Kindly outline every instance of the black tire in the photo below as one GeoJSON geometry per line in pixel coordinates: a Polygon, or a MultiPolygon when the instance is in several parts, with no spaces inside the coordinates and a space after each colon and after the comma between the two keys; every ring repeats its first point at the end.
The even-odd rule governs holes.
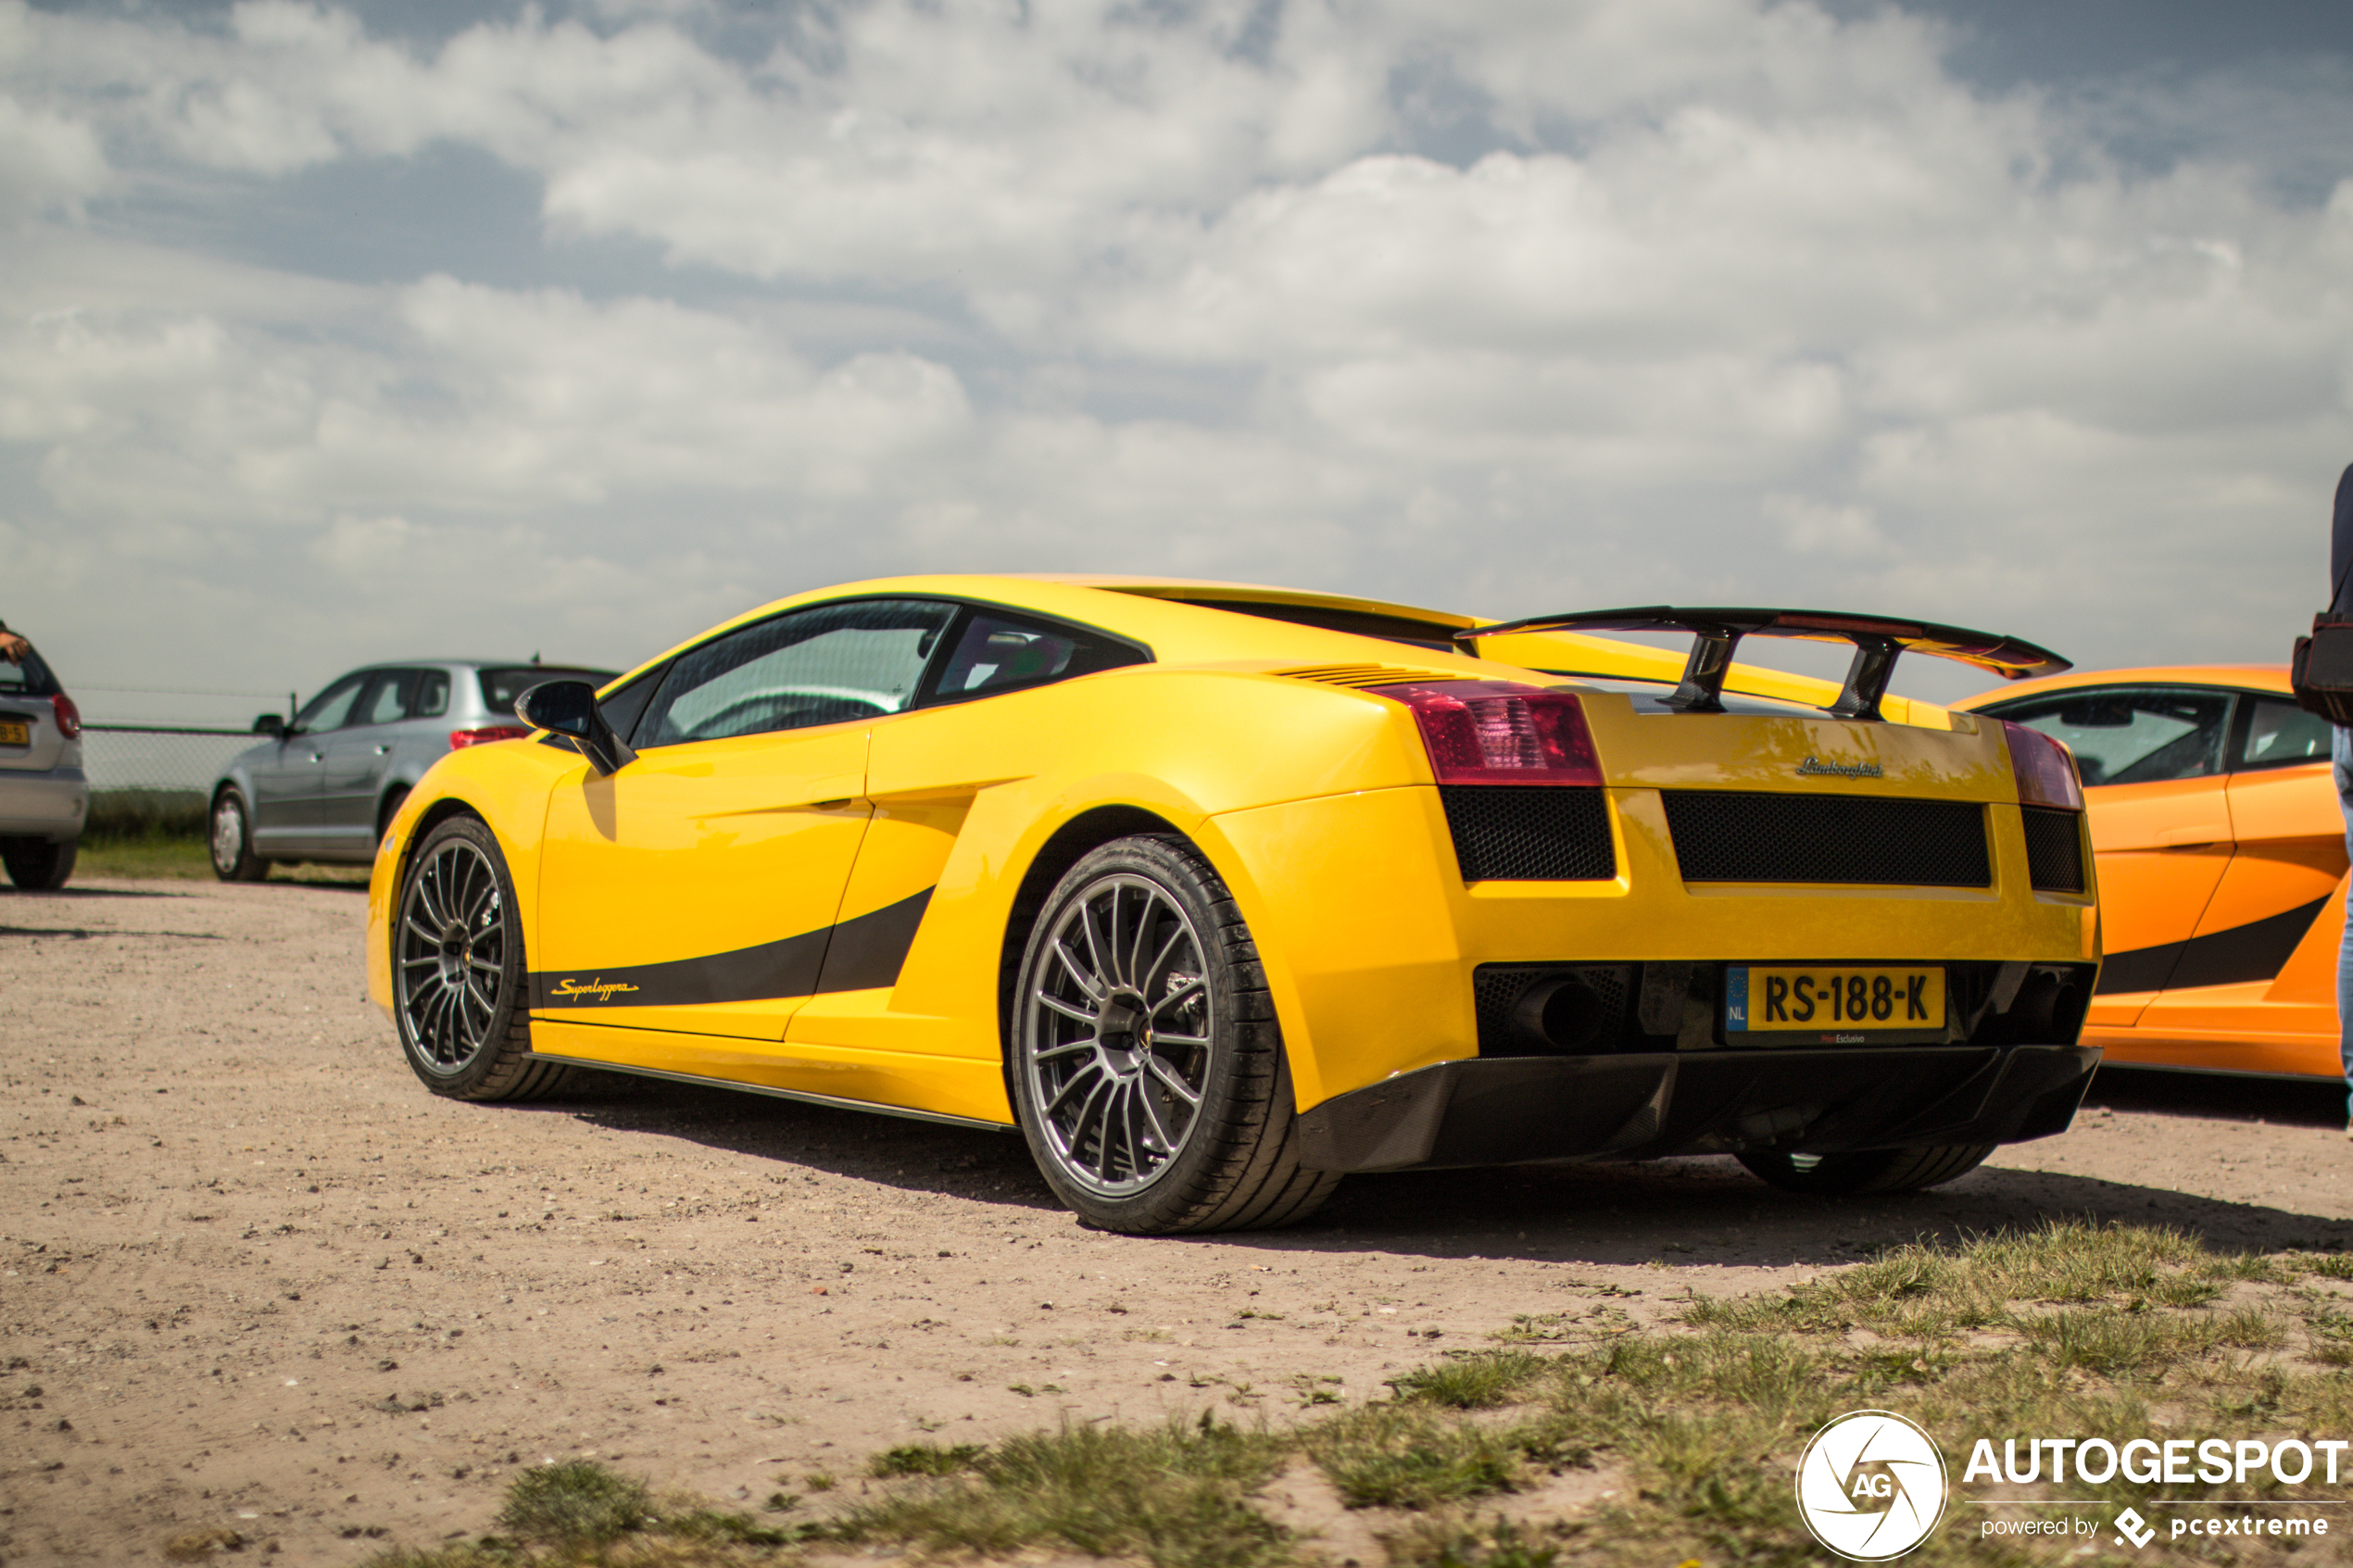
{"type": "Polygon", "coordinates": [[[1778,1152],[1743,1153],[1736,1157],[1744,1167],[1768,1184],[1789,1191],[1832,1196],[1906,1192],[1944,1185],[1976,1168],[1999,1146],[1990,1145],[1931,1146],[1812,1156],[1778,1152]]]}
{"type": "Polygon", "coordinates": [[[1027,935],[1012,1022],[1012,1073],[1016,1112],[1035,1159],[1055,1194],[1088,1225],[1113,1232],[1162,1235],[1274,1227],[1304,1219],[1330,1195],[1340,1176],[1301,1167],[1288,1060],[1263,969],[1242,916],[1216,872],[1189,843],[1170,834],[1122,838],[1087,854],[1059,882],[1027,935]]]}
{"type": "Polygon", "coordinates": [[[271,863],[255,854],[252,843],[252,813],[240,790],[233,787],[222,790],[214,801],[210,817],[209,859],[217,879],[226,882],[252,882],[266,879],[271,863]]]}
{"type": "Polygon", "coordinates": [[[405,1057],[421,1080],[435,1094],[472,1102],[542,1098],[560,1088],[571,1075],[567,1067],[532,1060],[524,950],[513,886],[496,838],[477,818],[454,816],[434,828],[409,859],[402,875],[390,939],[394,1014],[405,1057]]]}
{"type": "Polygon", "coordinates": [[[78,840],[60,843],[39,838],[23,837],[0,840],[0,865],[4,865],[10,880],[19,890],[37,891],[61,889],[69,878],[78,857],[78,840]]]}

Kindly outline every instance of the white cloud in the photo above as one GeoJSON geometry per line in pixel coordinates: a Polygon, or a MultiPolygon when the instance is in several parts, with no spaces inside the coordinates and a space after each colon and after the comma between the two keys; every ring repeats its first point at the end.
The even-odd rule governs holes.
{"type": "Polygon", "coordinates": [[[1596,598],[1818,599],[1999,624],[2101,659],[2267,655],[2317,593],[2322,509],[2353,412],[2353,184],[2302,206],[2246,166],[2247,83],[2221,94],[2231,155],[2137,174],[2096,138],[2125,117],[1972,92],[1944,69],[1939,29],[1892,8],[1857,21],[1765,0],[1302,0],[1142,7],[1109,0],[883,0],[786,12],[748,49],[746,12],[681,0],[501,14],[428,49],[379,38],[332,6],[248,0],[215,27],[149,12],[47,12],[0,0],[0,212],[23,236],[0,294],[0,436],[35,480],[0,496],[19,533],[65,533],[173,582],[276,581],[316,597],[322,659],[377,650],[364,640],[514,616],[522,627],[691,630],[696,617],[837,575],[929,566],[1166,570],[1329,583],[1508,613],[1596,598]],[[384,288],[307,279],[175,247],[171,202],[250,202],[446,143],[480,150],[540,181],[549,282],[489,283],[431,269],[384,288]],[[611,262],[595,290],[553,282],[568,256],[611,262]]]}

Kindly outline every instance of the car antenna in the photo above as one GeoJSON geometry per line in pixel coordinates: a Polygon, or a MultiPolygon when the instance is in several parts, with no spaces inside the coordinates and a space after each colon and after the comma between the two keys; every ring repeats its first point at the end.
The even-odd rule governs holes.
{"type": "Polygon", "coordinates": [[[540,653],[536,649],[531,657],[530,663],[535,666],[540,665],[541,659],[540,653]]]}

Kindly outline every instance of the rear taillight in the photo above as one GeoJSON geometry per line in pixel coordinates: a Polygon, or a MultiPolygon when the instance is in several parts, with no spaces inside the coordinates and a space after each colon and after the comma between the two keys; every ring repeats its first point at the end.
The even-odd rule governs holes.
{"type": "Polygon", "coordinates": [[[77,707],[68,696],[60,692],[51,697],[55,721],[62,735],[69,739],[75,738],[81,734],[82,726],[77,707]]]}
{"type": "Polygon", "coordinates": [[[1503,682],[1463,682],[1366,687],[1370,693],[1402,702],[1413,710],[1438,783],[1445,784],[1487,784],[1600,785],[1602,778],[1594,747],[1576,696],[1503,682]]]}
{"type": "Polygon", "coordinates": [[[449,733],[449,743],[453,750],[476,745],[527,737],[532,732],[528,727],[518,725],[488,725],[457,729],[449,733]]]}
{"type": "Polygon", "coordinates": [[[2001,722],[2012,762],[2020,803],[2080,810],[2084,805],[2073,755],[2061,741],[2029,727],[2006,721],[2001,722]]]}

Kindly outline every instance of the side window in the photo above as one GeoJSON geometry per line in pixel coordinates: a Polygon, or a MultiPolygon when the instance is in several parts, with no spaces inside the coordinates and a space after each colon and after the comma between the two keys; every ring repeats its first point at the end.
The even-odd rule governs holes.
{"type": "Polygon", "coordinates": [[[312,733],[335,729],[345,724],[368,671],[346,676],[332,684],[302,708],[296,715],[296,725],[302,732],[312,733]]]}
{"type": "Polygon", "coordinates": [[[353,724],[370,726],[396,722],[407,717],[411,695],[417,684],[418,671],[388,671],[377,672],[354,709],[353,724]]]}
{"type": "Polygon", "coordinates": [[[930,700],[943,703],[1039,685],[1105,669],[1146,661],[1143,653],[1127,645],[1070,626],[1024,621],[996,611],[975,610],[969,617],[937,680],[930,700]]]}
{"type": "Polygon", "coordinates": [[[629,741],[649,701],[659,688],[667,671],[667,666],[661,666],[643,674],[599,701],[598,706],[607,721],[623,741],[629,741]]]}
{"type": "Polygon", "coordinates": [[[446,670],[429,670],[422,672],[408,712],[411,718],[439,717],[447,713],[450,689],[450,677],[446,670]]]}
{"type": "Polygon", "coordinates": [[[2258,770],[2330,759],[2332,729],[2328,721],[2300,709],[2292,700],[2272,696],[2246,696],[2241,699],[2250,710],[2238,755],[2233,761],[2234,771],[2258,770]]]}
{"type": "Polygon", "coordinates": [[[639,724],[633,745],[646,747],[864,720],[902,710],[911,704],[938,638],[954,614],[954,606],[920,600],[869,600],[808,608],[743,628],[678,657],[639,724]]]}
{"type": "Polygon", "coordinates": [[[2063,741],[2074,753],[2085,786],[2154,782],[2222,773],[2223,747],[2232,698],[2230,693],[2192,688],[2112,687],[2074,691],[1988,708],[1989,714],[2031,727],[2063,741]]]}

